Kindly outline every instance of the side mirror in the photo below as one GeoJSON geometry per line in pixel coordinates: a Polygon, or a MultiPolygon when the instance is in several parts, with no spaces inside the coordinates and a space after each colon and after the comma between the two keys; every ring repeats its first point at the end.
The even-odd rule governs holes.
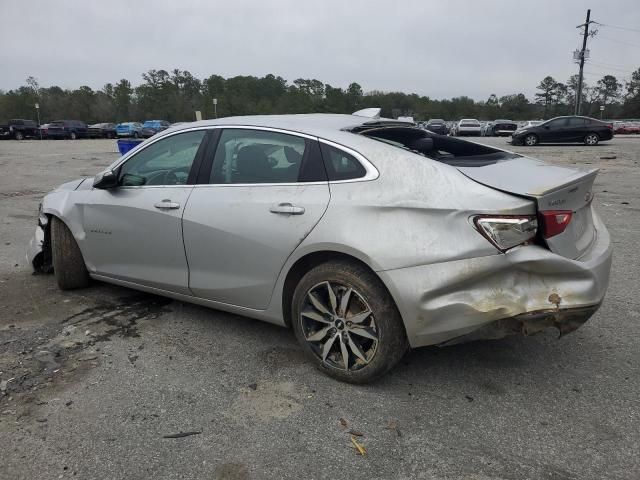
{"type": "Polygon", "coordinates": [[[99,189],[110,189],[118,187],[118,178],[116,173],[111,170],[107,170],[107,171],[100,173],[94,177],[93,187],[99,189]]]}

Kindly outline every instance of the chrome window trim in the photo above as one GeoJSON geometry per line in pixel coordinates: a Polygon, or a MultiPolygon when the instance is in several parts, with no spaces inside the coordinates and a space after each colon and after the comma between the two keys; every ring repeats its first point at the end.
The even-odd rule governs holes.
{"type": "MultiPolygon", "coordinates": [[[[254,186],[295,186],[336,184],[369,181],[379,178],[379,173],[375,166],[370,162],[361,154],[355,150],[335,142],[315,136],[291,130],[263,126],[247,125],[209,125],[207,126],[196,126],[182,129],[172,132],[164,134],[150,141],[152,137],[146,141],[143,147],[138,150],[133,150],[122,157],[111,169],[113,170],[118,168],[135,155],[157,142],[164,139],[178,134],[202,130],[231,129],[258,130],[291,135],[311,140],[315,140],[343,151],[357,159],[363,166],[366,172],[364,176],[352,179],[328,181],[308,182],[264,183],[208,184],[184,185],[196,188],[215,186],[224,186],[228,187],[233,186],[241,187],[254,186]]],[[[122,188],[161,188],[166,186],[158,185],[160,186],[131,186],[122,188]]]]}

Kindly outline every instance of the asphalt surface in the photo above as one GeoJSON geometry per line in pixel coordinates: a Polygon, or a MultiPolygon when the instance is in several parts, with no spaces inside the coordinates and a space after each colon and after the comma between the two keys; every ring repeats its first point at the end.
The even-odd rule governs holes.
{"type": "MultiPolygon", "coordinates": [[[[73,292],[59,292],[51,275],[33,275],[24,257],[25,247],[34,230],[38,203],[45,192],[65,181],[95,173],[118,157],[114,141],[2,141],[0,147],[0,479],[80,478],[87,479],[436,478],[497,479],[638,479],[640,475],[640,322],[638,239],[640,228],[640,137],[620,137],[597,147],[557,145],[513,148],[559,165],[602,168],[596,182],[596,205],[611,233],[615,249],[610,289],[602,308],[583,328],[559,340],[552,330],[537,336],[415,350],[389,375],[369,386],[352,386],[329,379],[307,364],[290,331],[257,321],[104,284],[73,292]],[[367,456],[357,455],[351,436],[367,449],[367,456]],[[199,432],[175,438],[165,436],[199,432]]],[[[480,142],[505,146],[505,139],[481,138],[480,142]]]]}

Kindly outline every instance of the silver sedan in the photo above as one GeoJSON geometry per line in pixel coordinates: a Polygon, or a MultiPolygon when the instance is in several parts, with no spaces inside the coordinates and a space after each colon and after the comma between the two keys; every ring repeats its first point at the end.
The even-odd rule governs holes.
{"type": "Polygon", "coordinates": [[[92,179],[80,179],[64,184],[43,199],[37,231],[26,254],[36,270],[53,271],[61,289],[88,287],[91,278],[244,315],[292,328],[308,357],[324,372],[342,381],[367,382],[390,370],[410,348],[535,333],[554,326],[563,335],[581,326],[599,307],[610,279],[611,247],[608,232],[592,206],[592,189],[597,170],[582,171],[554,166],[513,153],[425,131],[410,123],[379,118],[379,110],[369,109],[350,115],[323,114],[239,117],[182,124],[153,136],[92,179]]]}

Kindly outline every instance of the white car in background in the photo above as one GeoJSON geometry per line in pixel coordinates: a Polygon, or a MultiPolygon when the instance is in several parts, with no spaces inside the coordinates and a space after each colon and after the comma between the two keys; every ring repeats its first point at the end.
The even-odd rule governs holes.
{"type": "Polygon", "coordinates": [[[545,121],[542,120],[532,120],[534,121],[529,121],[523,122],[523,124],[519,126],[520,129],[532,127],[540,125],[545,121]]]}
{"type": "Polygon", "coordinates": [[[482,126],[480,122],[476,119],[461,119],[456,126],[456,136],[481,136],[481,132],[482,126]]]}

